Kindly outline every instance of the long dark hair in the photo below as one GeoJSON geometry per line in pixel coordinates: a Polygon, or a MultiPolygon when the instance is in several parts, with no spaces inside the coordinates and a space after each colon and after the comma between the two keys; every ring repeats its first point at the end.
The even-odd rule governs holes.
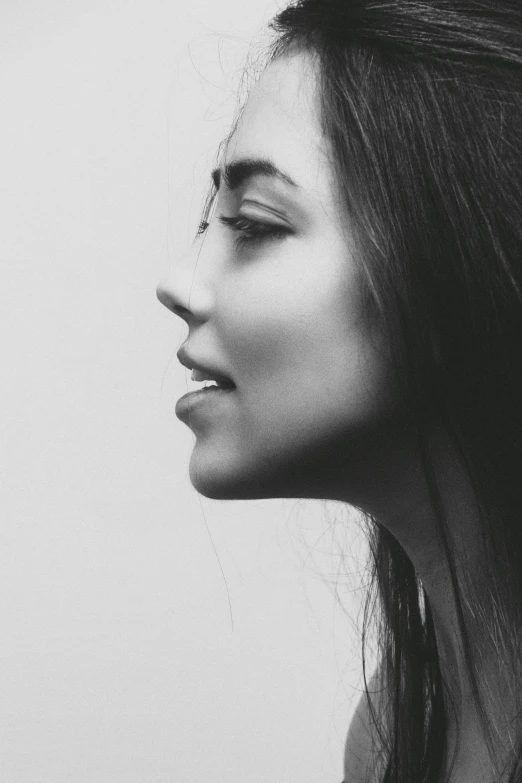
{"type": "MultiPolygon", "coordinates": [[[[515,691],[522,691],[518,632],[522,627],[522,11],[521,0],[301,0],[280,11],[270,25],[277,36],[270,53],[272,59],[296,49],[310,53],[318,63],[322,127],[332,149],[340,190],[354,230],[367,285],[368,301],[386,329],[403,371],[405,394],[418,435],[425,471],[450,572],[466,663],[488,746],[494,755],[496,742],[484,705],[479,660],[482,653],[492,650],[512,674],[515,691]],[[474,579],[457,562],[426,434],[435,420],[443,425],[468,475],[480,514],[479,536],[485,557],[480,596],[474,579]],[[479,649],[470,640],[482,640],[479,649]]],[[[412,563],[393,535],[375,520],[370,528],[374,597],[378,595],[380,668],[385,696],[381,710],[368,700],[385,767],[383,783],[433,783],[440,780],[445,761],[448,713],[430,604],[412,563]]],[[[517,737],[517,759],[509,771],[509,781],[522,780],[522,737],[517,737]]]]}

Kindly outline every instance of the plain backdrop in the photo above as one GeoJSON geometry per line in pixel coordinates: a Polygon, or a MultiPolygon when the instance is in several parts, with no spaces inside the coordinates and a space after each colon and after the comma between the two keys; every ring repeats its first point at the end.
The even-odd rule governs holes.
{"type": "Polygon", "coordinates": [[[343,745],[349,720],[360,691],[362,664],[356,624],[366,578],[364,541],[342,505],[297,501],[218,502],[199,497],[187,478],[193,435],[174,415],[175,402],[185,391],[187,375],[174,356],[185,335],[183,325],[155,300],[155,285],[188,247],[196,227],[217,145],[231,124],[242,69],[252,41],[278,7],[273,2],[234,0],[68,0],[3,0],[0,9],[0,433],[0,782],[18,783],[340,783],[343,745]]]}

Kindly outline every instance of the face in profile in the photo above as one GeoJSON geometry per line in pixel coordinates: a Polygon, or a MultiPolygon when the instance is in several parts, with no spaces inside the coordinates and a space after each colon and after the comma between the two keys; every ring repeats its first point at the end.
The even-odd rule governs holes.
{"type": "Polygon", "coordinates": [[[394,411],[394,391],[386,346],[363,309],[361,276],[346,217],[340,208],[327,147],[320,129],[315,75],[310,60],[302,53],[272,61],[253,89],[215,177],[219,187],[208,229],[170,277],[158,287],[159,300],[187,322],[190,332],[183,348],[185,364],[206,368],[233,381],[234,388],[224,391],[204,391],[178,405],[177,414],[196,436],[190,463],[190,478],[195,488],[207,497],[224,499],[282,497],[335,497],[337,484],[361,481],[364,470],[371,469],[372,451],[379,448],[379,432],[387,427],[394,411]]]}

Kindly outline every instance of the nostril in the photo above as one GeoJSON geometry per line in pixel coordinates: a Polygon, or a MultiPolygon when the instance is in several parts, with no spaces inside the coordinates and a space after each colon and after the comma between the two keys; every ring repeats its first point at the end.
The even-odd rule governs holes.
{"type": "Polygon", "coordinates": [[[189,317],[190,312],[188,309],[180,305],[176,304],[172,305],[171,304],[171,309],[174,313],[180,317],[186,319],[188,315],[189,317]]]}

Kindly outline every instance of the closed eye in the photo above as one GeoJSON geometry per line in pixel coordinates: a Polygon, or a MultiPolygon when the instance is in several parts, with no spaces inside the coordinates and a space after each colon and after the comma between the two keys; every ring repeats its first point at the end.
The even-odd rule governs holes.
{"type": "MultiPolygon", "coordinates": [[[[260,242],[264,240],[274,240],[283,238],[292,233],[290,229],[279,224],[261,222],[242,216],[231,216],[219,215],[218,218],[221,223],[225,225],[238,234],[235,239],[236,247],[240,248],[246,245],[260,242]]],[[[203,233],[209,225],[207,221],[202,221],[198,230],[198,234],[203,233]]]]}

